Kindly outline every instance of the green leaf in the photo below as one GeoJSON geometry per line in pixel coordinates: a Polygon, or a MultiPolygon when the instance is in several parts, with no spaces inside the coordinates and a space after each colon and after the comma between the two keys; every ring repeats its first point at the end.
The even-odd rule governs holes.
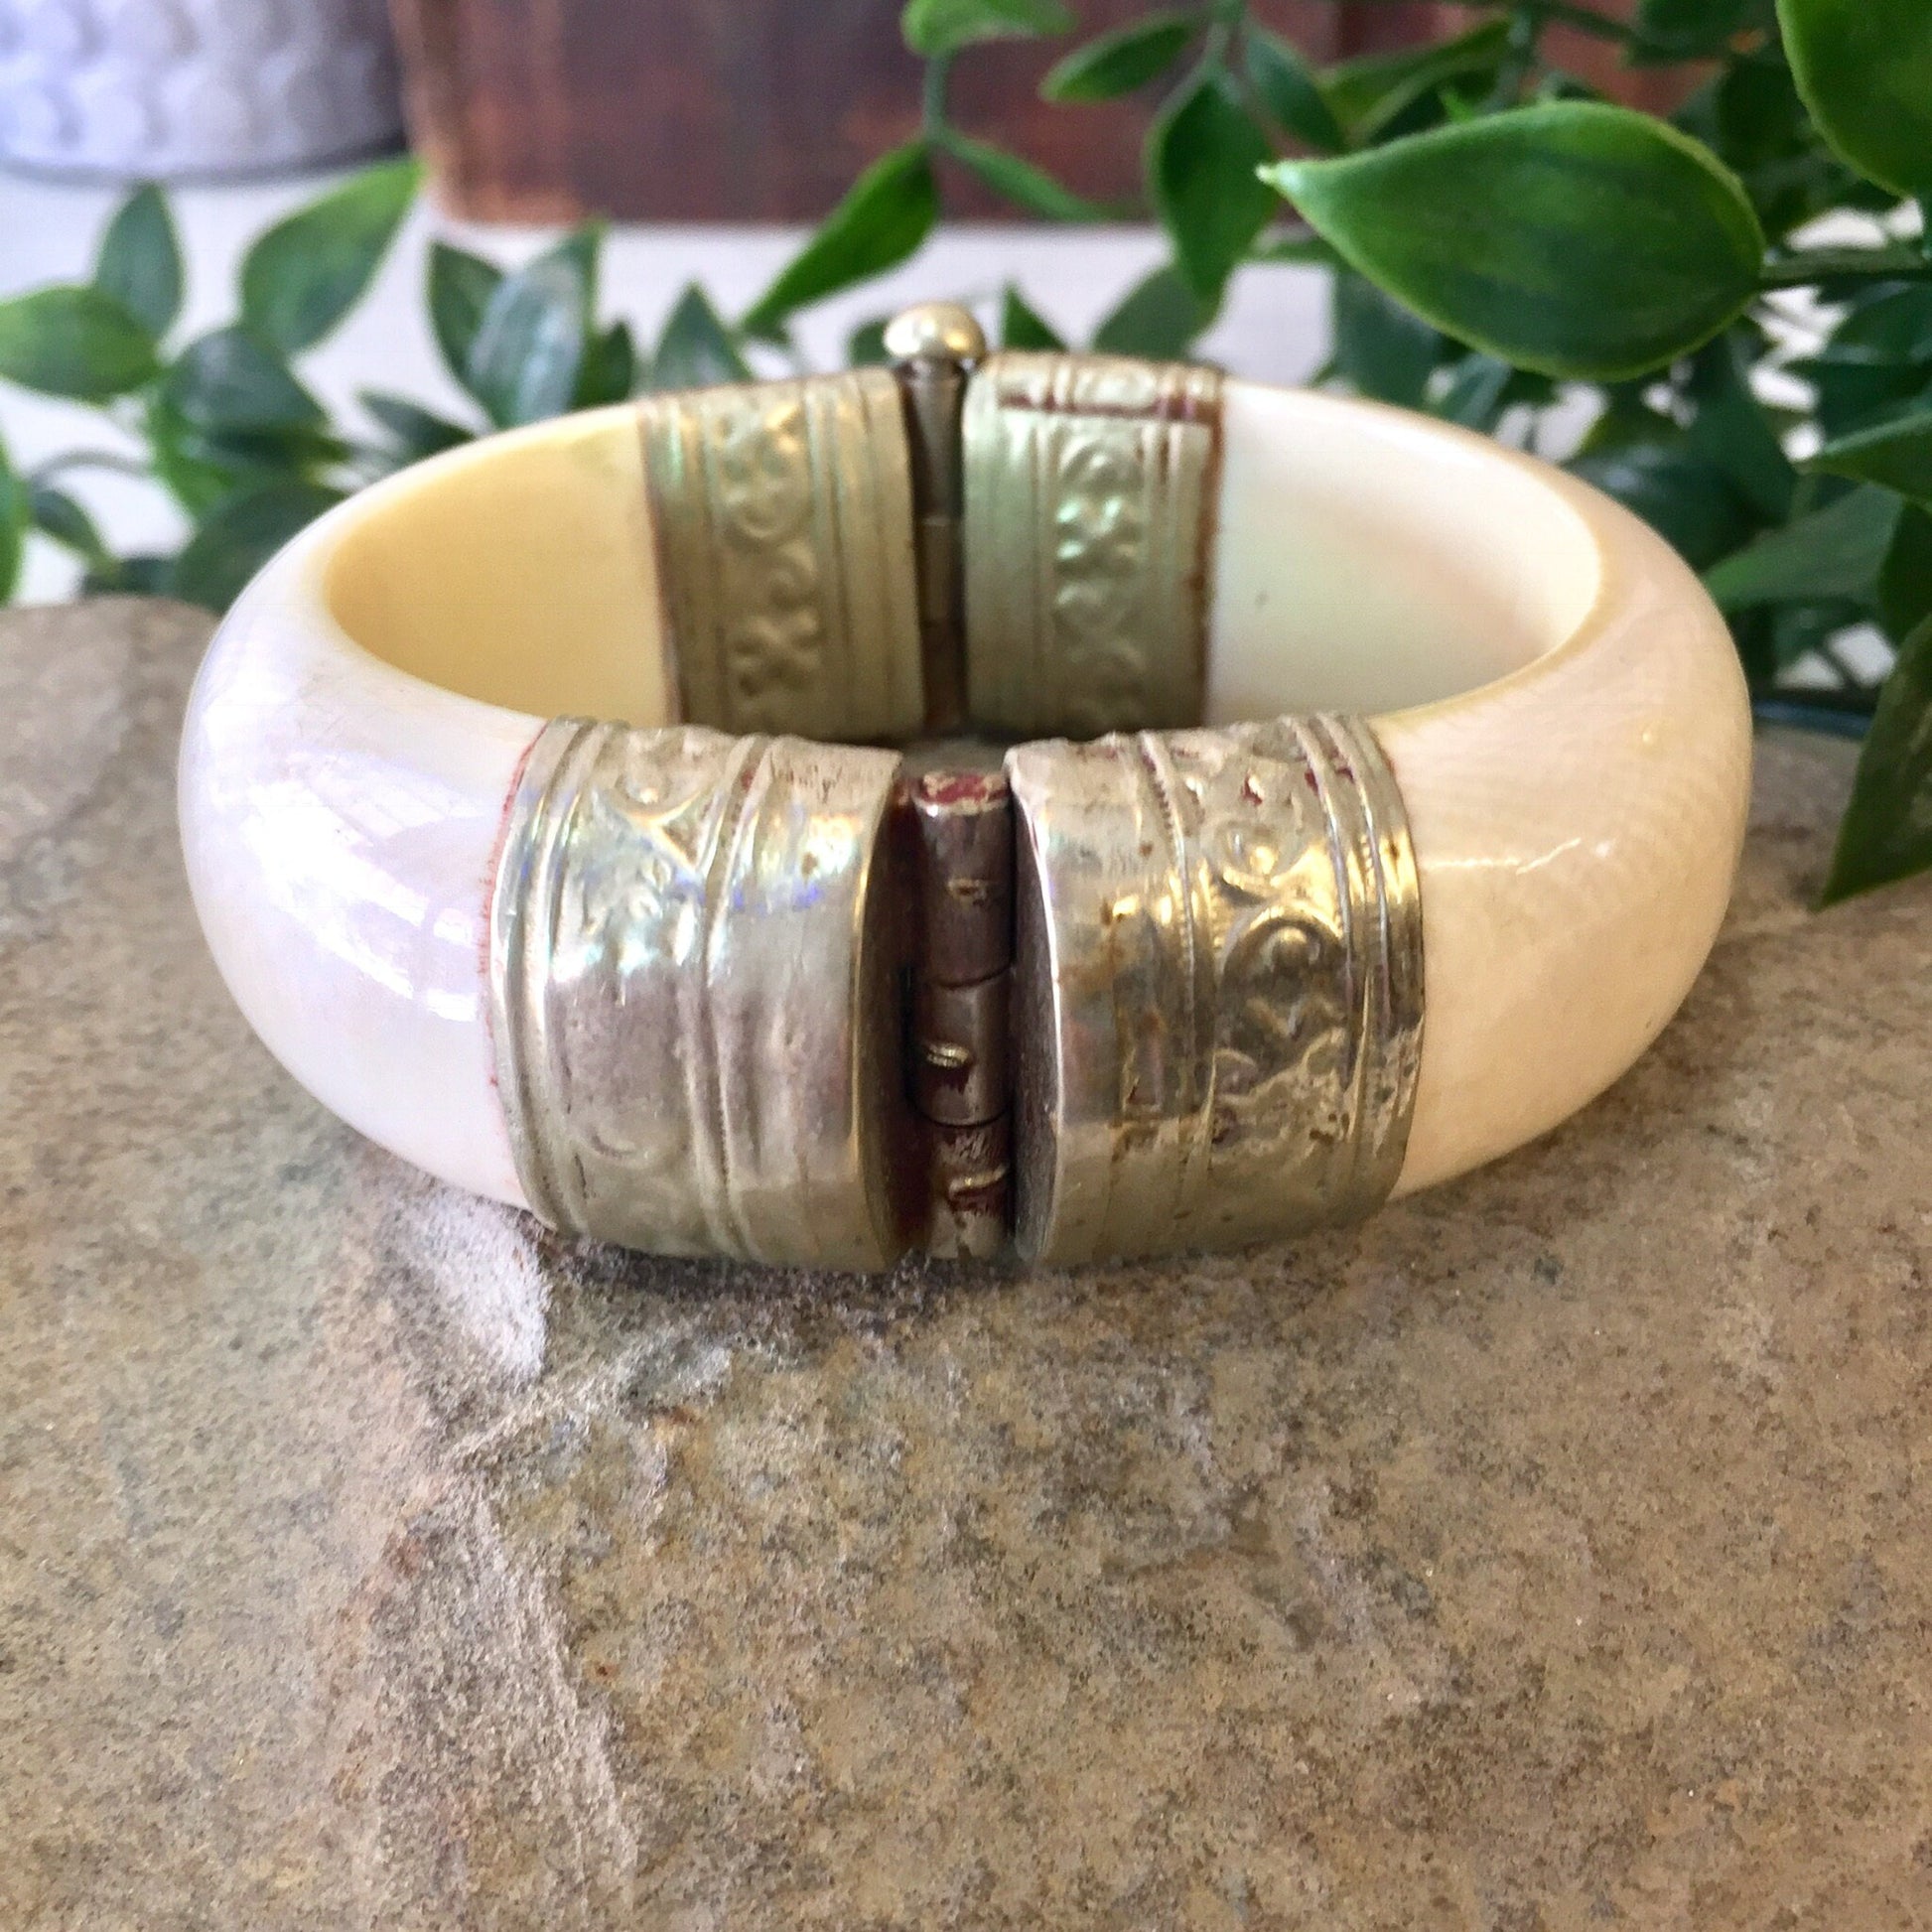
{"type": "Polygon", "coordinates": [[[231,496],[215,507],[175,561],[168,586],[175,596],[218,612],[225,610],[265,562],[306,525],[342,499],[340,492],[309,482],[284,482],[231,496]]]}
{"type": "Polygon", "coordinates": [[[925,241],[937,218],[937,202],[929,155],[923,143],[915,141],[893,151],[873,163],[745,317],[742,327],[753,338],[775,339],[794,312],[855,284],[872,279],[909,258],[925,241]]]}
{"type": "Polygon", "coordinates": [[[948,55],[969,44],[990,39],[1052,36],[1071,31],[1076,22],[1059,0],[908,0],[901,14],[901,33],[908,49],[925,59],[948,55]]]}
{"type": "MultiPolygon", "coordinates": [[[[1536,82],[1532,97],[1538,101],[1577,100],[1602,101],[1605,97],[1601,90],[1574,74],[1558,69],[1551,69],[1536,82]]],[[[1445,95],[1446,105],[1452,107],[1461,97],[1451,92],[1445,95]]]]}
{"type": "Polygon", "coordinates": [[[1901,513],[1893,541],[1880,568],[1877,586],[1878,611],[1883,627],[1895,643],[1900,642],[1932,615],[1932,512],[1915,504],[1907,504],[1901,513]]]}
{"type": "Polygon", "coordinates": [[[364,390],[357,397],[363,408],[390,436],[393,455],[405,465],[475,440],[471,431],[420,407],[407,399],[379,391],[364,390]]]}
{"type": "Polygon", "coordinates": [[[184,423],[205,431],[297,429],[322,424],[325,412],[273,350],[242,325],[234,325],[207,334],[189,345],[165,376],[163,397],[184,423]]]}
{"type": "Polygon", "coordinates": [[[1824,507],[1768,532],[1706,572],[1705,586],[1722,609],[1731,612],[1782,602],[1817,602],[1842,598],[1868,604],[1873,599],[1878,575],[1894,536],[1901,508],[1900,498],[1880,488],[1863,485],[1824,507]]]}
{"type": "Polygon", "coordinates": [[[1932,9],[1922,0],[1777,0],[1786,53],[1797,84],[1816,124],[1840,155],[1863,175],[1904,198],[1932,194],[1932,9]]]}
{"type": "Polygon", "coordinates": [[[594,226],[580,229],[500,282],[488,300],[469,353],[467,385],[496,427],[523,425],[563,414],[572,404],[589,342],[601,234],[594,226]]]}
{"type": "Polygon", "coordinates": [[[1000,330],[1001,346],[1010,349],[1040,350],[1061,350],[1066,346],[1063,339],[1031,306],[1014,285],[1008,283],[1003,296],[1000,330]]]}
{"type": "Polygon", "coordinates": [[[325,466],[342,461],[350,454],[348,445],[326,426],[310,425],[271,429],[191,433],[190,446],[203,452],[209,460],[233,467],[245,477],[256,472],[261,477],[311,477],[325,466]]]}
{"type": "Polygon", "coordinates": [[[0,606],[10,601],[17,587],[24,557],[25,538],[29,518],[26,486],[14,472],[4,445],[0,445],[0,606]]]}
{"type": "Polygon", "coordinates": [[[1173,65],[1202,26],[1199,14],[1168,10],[1156,12],[1089,42],[1069,53],[1050,69],[1040,84],[1041,98],[1058,102],[1089,102],[1114,98],[1147,84],[1173,65]]]}
{"type": "Polygon", "coordinates": [[[119,594],[141,596],[169,596],[176,559],[159,554],[137,554],[124,557],[107,556],[83,575],[81,589],[84,596],[119,594]]]}
{"type": "Polygon", "coordinates": [[[164,392],[151,398],[144,421],[153,473],[197,521],[233,493],[253,490],[275,482],[320,481],[318,473],[347,457],[347,447],[317,423],[300,423],[278,428],[210,429],[187,421],[164,392]]]}
{"type": "Polygon", "coordinates": [[[1870,729],[1863,749],[1821,902],[1828,904],[1932,868],[1932,619],[1928,619],[1906,639],[1880,693],[1870,729]]]}
{"type": "Polygon", "coordinates": [[[1269,145],[1224,76],[1210,72],[1204,73],[1159,117],[1148,135],[1147,172],[1156,207],[1173,242],[1178,269],[1199,299],[1217,302],[1231,274],[1276,208],[1257,172],[1269,158],[1269,145]]]}
{"type": "Polygon", "coordinates": [[[151,399],[142,419],[154,476],[192,518],[199,519],[235,488],[239,478],[233,468],[207,461],[199,432],[193,431],[159,395],[151,399]]]}
{"type": "MultiPolygon", "coordinates": [[[[1835,600],[1822,603],[1780,605],[1740,616],[1733,625],[1757,621],[1764,624],[1768,636],[1773,685],[1778,675],[1810,656],[1819,655],[1835,667],[1836,661],[1830,645],[1837,634],[1862,621],[1868,615],[1864,608],[1849,600],[1835,600]]],[[[1856,703],[1857,691],[1846,692],[1856,703]]],[[[1868,717],[1869,703],[1863,708],[1868,717]]]]}
{"type": "Polygon", "coordinates": [[[1246,260],[1258,263],[1281,263],[1320,267],[1339,272],[1347,270],[1347,263],[1328,242],[1311,232],[1260,239],[1250,250],[1246,260]]]}
{"type": "Polygon", "coordinates": [[[1197,338],[1213,324],[1219,304],[1203,301],[1172,264],[1159,268],[1131,291],[1095,332],[1093,347],[1104,352],[1168,359],[1184,358],[1197,338]]]}
{"type": "Polygon", "coordinates": [[[1718,338],[1699,351],[1688,387],[1697,409],[1687,436],[1690,445],[1720,470],[1760,516],[1781,524],[1791,513],[1798,476],[1784,453],[1776,429],[1752,390],[1734,340],[1730,336],[1718,338]]]}
{"type": "Polygon", "coordinates": [[[1880,290],[1851,309],[1817,356],[1791,365],[1792,371],[1815,384],[1816,415],[1828,440],[1837,440],[1914,403],[1932,381],[1932,285],[1880,290]]]}
{"type": "Polygon", "coordinates": [[[142,413],[152,472],[193,519],[198,520],[239,485],[242,474],[234,464],[213,459],[206,434],[187,424],[163,395],[153,395],[142,413]]]}
{"type": "Polygon", "coordinates": [[[1780,60],[1760,59],[1727,61],[1714,79],[1688,99],[1671,118],[1684,131],[1708,143],[1739,176],[1768,234],[1779,239],[1826,209],[1856,199],[1863,185],[1831,153],[1809,118],[1787,68],[1780,60]]]}
{"type": "Polygon", "coordinates": [[[178,320],[184,293],[183,261],[176,229],[165,198],[153,184],[136,188],[121,204],[103,236],[93,276],[93,286],[114,299],[159,343],[178,320]]]}
{"type": "Polygon", "coordinates": [[[1003,198],[1029,211],[1057,222],[1091,222],[1108,218],[1109,210],[1071,191],[1032,164],[1004,150],[948,129],[941,138],[942,151],[1003,198]]]}
{"type": "Polygon", "coordinates": [[[320,342],[336,328],[366,291],[414,198],[421,172],[415,160],[406,157],[371,167],[273,225],[249,247],[240,271],[241,314],[245,323],[284,355],[294,355],[320,342]]]}
{"type": "Polygon", "coordinates": [[[1358,394],[1410,407],[1422,407],[1434,369],[1448,346],[1442,335],[1358,274],[1342,272],[1333,279],[1331,297],[1333,347],[1331,366],[1358,394]]]}
{"type": "Polygon", "coordinates": [[[1705,569],[1737,549],[1751,535],[1756,521],[1724,473],[1710,460],[1681,440],[1674,442],[1632,442],[1577,458],[1568,466],[1572,473],[1615,498],[1662,534],[1694,569],[1705,569]]]}
{"type": "Polygon", "coordinates": [[[0,377],[39,392],[88,402],[102,402],[144,386],[159,372],[155,342],[149,331],[114,297],[92,286],[49,286],[0,303],[0,377]]]}
{"type": "Polygon", "coordinates": [[[592,338],[587,347],[571,406],[580,410],[620,403],[631,396],[636,383],[637,360],[634,343],[627,323],[620,319],[592,338]]]}
{"type": "Polygon", "coordinates": [[[1393,53],[1366,56],[1331,67],[1321,78],[1321,92],[1332,115],[1355,143],[1365,143],[1384,131],[1406,109],[1435,89],[1454,81],[1472,81],[1484,86],[1491,84],[1510,52],[1510,23],[1506,20],[1490,20],[1447,41],[1425,43],[1393,53]]]}
{"type": "Polygon", "coordinates": [[[750,380],[752,372],[710,300],[695,283],[686,288],[671,312],[657,346],[650,373],[650,386],[661,391],[750,380]]]}
{"type": "Polygon", "coordinates": [[[879,317],[855,327],[847,337],[846,357],[849,366],[855,368],[885,366],[892,361],[886,346],[885,337],[892,318],[879,317]]]}
{"type": "Polygon", "coordinates": [[[1579,454],[1598,454],[1640,443],[1654,442],[1674,445],[1683,442],[1683,432],[1673,417],[1652,406],[1646,397],[1647,385],[1640,381],[1607,385],[1603,408],[1579,445],[1579,454]]]}
{"type": "Polygon", "coordinates": [[[1742,62],[1726,65],[1715,85],[1712,106],[1717,149],[1723,159],[1740,173],[1770,165],[1803,150],[1809,140],[1805,111],[1788,68],[1773,62],[1742,62]]]}
{"type": "Polygon", "coordinates": [[[1738,35],[1752,29],[1763,29],[1772,24],[1772,0],[1641,0],[1633,23],[1641,38],[1637,50],[1639,64],[1716,58],[1724,54],[1738,35]]]}
{"type": "Polygon", "coordinates": [[[486,260],[438,240],[431,244],[428,271],[428,299],[432,326],[443,360],[453,376],[467,387],[471,351],[488,304],[503,279],[502,272],[486,260]]]}
{"type": "Polygon", "coordinates": [[[28,513],[35,528],[96,570],[112,560],[89,513],[69,494],[48,483],[32,484],[27,493],[28,513]]]}
{"type": "Polygon", "coordinates": [[[1638,374],[1702,345],[1738,315],[1756,291],[1764,238],[1738,183],[1702,147],[1650,117],[1617,107],[1566,101],[1507,112],[1410,137],[1368,153],[1332,160],[1279,162],[1266,175],[1354,266],[1443,330],[1505,360],[1553,375],[1604,379],[1638,374]]]}
{"type": "Polygon", "coordinates": [[[1932,409],[1924,409],[1824,445],[1806,468],[1884,486],[1923,504],[1932,503],[1932,409]]]}
{"type": "Polygon", "coordinates": [[[1454,367],[1447,384],[1431,402],[1431,411],[1446,421],[1485,432],[1492,430],[1502,415],[1509,384],[1515,372],[1506,362],[1472,351],[1454,367]]]}
{"type": "Polygon", "coordinates": [[[1347,147],[1347,135],[1300,52],[1289,43],[1259,27],[1249,27],[1244,50],[1245,71],[1257,97],[1284,130],[1318,153],[1333,154],[1347,147]]]}
{"type": "Polygon", "coordinates": [[[1541,407],[1553,399],[1554,390],[1548,379],[1513,367],[1481,352],[1470,352],[1453,365],[1447,382],[1428,404],[1432,412],[1445,420],[1487,433],[1493,432],[1509,407],[1519,404],[1541,407]]]}

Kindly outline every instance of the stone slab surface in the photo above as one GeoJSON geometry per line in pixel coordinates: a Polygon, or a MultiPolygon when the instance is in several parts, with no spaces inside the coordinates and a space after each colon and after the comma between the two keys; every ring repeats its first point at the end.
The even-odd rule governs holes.
{"type": "Polygon", "coordinates": [[[653,1262],[556,1245],[524,1219],[444,1191],[355,1140],[282,1076],[229,1006],[193,925],[173,837],[172,744],[205,619],[125,602],[9,617],[0,627],[0,1917],[3,1927],[646,1927],[1892,1928],[1932,1920],[1932,884],[1809,913],[1851,758],[1829,743],[1767,739],[1744,885],[1713,963],[1681,1018],[1631,1077],[1546,1144],[1353,1231],[1248,1257],[1071,1275],[904,1271],[882,1283],[653,1262]]]}

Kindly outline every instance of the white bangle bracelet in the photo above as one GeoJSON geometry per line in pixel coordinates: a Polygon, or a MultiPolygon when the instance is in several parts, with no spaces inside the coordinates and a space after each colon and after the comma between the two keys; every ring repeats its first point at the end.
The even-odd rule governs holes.
{"type": "MultiPolygon", "coordinates": [[[[901,875],[886,866],[894,758],[653,730],[677,719],[908,738],[944,677],[948,541],[962,542],[939,437],[965,376],[929,346],[901,369],[910,436],[875,373],[643,405],[608,409],[488,439],[373,485],[309,528],[265,569],[220,627],[194,692],[181,759],[181,818],[192,891],[216,963],[253,1028],[304,1087],[362,1134],[449,1182],[634,1245],[850,1266],[885,1266],[907,1241],[964,1253],[998,1244],[969,1217],[930,1216],[892,1173],[906,1120],[944,1144],[910,1193],[992,1144],[962,1114],[952,1143],[874,996],[923,972],[911,1057],[946,1066],[945,1016],[968,992],[889,939],[901,875]],[[723,798],[688,905],[595,812],[705,768],[692,799],[723,798]],[[598,959],[558,906],[596,868],[608,894],[598,959]],[[732,498],[736,534],[691,521],[685,465],[732,498]],[[802,569],[816,623],[793,631],[802,569]],[[536,883],[498,878],[504,843],[536,883]],[[621,720],[618,735],[548,721],[621,720]]],[[[990,357],[968,389],[964,524],[968,701],[1007,679],[993,722],[1036,700],[1044,731],[1084,723],[1089,687],[996,638],[1003,662],[973,652],[1030,598],[1054,621],[1127,608],[1126,628],[1198,625],[1192,673],[1109,723],[1179,726],[1329,713],[1367,723],[1114,740],[1167,827],[1147,890],[1079,903],[1110,795],[1070,750],[1026,746],[1010,759],[1022,828],[1018,1204],[995,1190],[1026,1251],[1056,1260],[1272,1235],[1458,1174],[1546,1132],[1619,1076],[1672,1017],[1716,938],[1742,836],[1751,757],[1748,702],[1725,622],[1672,549],[1617,504],[1553,469],[1431,419],[1328,396],[1081,358],[990,357]],[[1227,867],[1203,855],[1250,803],[1229,837],[1286,894],[1285,838],[1341,899],[1333,986],[1387,1010],[1311,1046],[1305,995],[1275,956],[1264,993],[1235,985],[1226,952],[1227,867]],[[1297,1043],[1300,1116],[1249,1129],[1241,1031],[1297,1043]],[[1419,897],[1426,1022],[1404,1033],[1404,892],[1419,897]],[[1388,1120],[1306,1091],[1310,1078],[1361,1083],[1387,1062],[1388,1120]],[[1323,797],[1311,832],[1283,830],[1285,772],[1323,797]],[[1194,588],[1194,617],[1168,615],[1170,566],[1194,588]],[[1075,953],[1118,941],[1112,980],[1075,953]]]]}

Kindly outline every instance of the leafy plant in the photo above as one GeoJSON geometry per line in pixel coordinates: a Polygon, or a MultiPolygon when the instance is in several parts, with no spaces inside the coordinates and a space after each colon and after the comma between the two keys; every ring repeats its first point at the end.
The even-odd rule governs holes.
{"type": "Polygon", "coordinates": [[[25,538],[34,532],[77,557],[86,589],[166,592],[221,609],[272,551],[373,470],[367,456],[335,428],[293,368],[293,358],[327,336],[363,296],[416,191],[415,164],[400,160],[369,170],[267,231],[250,248],[241,268],[236,320],[184,342],[175,341],[185,293],[181,248],[168,207],[152,186],[131,194],[108,224],[89,283],[41,289],[0,305],[0,375],[43,393],[100,406],[141,455],[118,449],[74,450],[18,477],[0,453],[0,595],[14,588],[25,538]],[[92,469],[149,476],[174,497],[193,532],[176,555],[117,556],[108,548],[90,514],[66,486],[69,478],[92,469]]]}
{"type": "MultiPolygon", "coordinates": [[[[235,322],[188,343],[173,343],[183,295],[180,253],[163,200],[144,188],[112,219],[92,281],[0,303],[0,377],[106,409],[144,453],[77,452],[21,477],[0,457],[0,593],[11,588],[30,535],[78,555],[90,587],[171,591],[220,607],[275,544],[357,483],[480,433],[655,387],[735,379],[796,356],[788,331],[799,312],[900,265],[924,244],[958,176],[1049,221],[1152,214],[1168,233],[1172,259],[1123,295],[1093,337],[1096,347],[1159,356],[1191,354],[1248,263],[1317,261],[1333,269],[1333,354],[1320,379],[1551,453],[1651,520],[1700,571],[1730,622],[1759,712],[1866,738],[1826,896],[1833,898],[1932,867],[1932,256],[1920,236],[1932,180],[1932,9],[1925,0],[1641,0],[1627,21],[1579,0],[1471,0],[1472,26],[1451,40],[1318,69],[1234,0],[1166,5],[1061,56],[1041,89],[1068,110],[1140,91],[1150,102],[1142,203],[1106,209],[953,119],[954,65],[987,40],[1062,36],[1074,25],[1061,0],[908,0],[900,26],[925,74],[917,132],[871,166],[749,310],[731,320],[688,288],[650,350],[598,312],[599,230],[582,228],[512,274],[444,242],[430,245],[426,298],[438,346],[477,414],[458,423],[385,391],[360,396],[367,429],[332,424],[301,381],[298,360],[353,308],[393,239],[415,185],[407,162],[371,170],[264,234],[243,263],[235,322]],[[64,481],[92,463],[151,475],[183,507],[193,534],[173,557],[114,557],[64,481]],[[1608,104],[1546,56],[1546,30],[1559,23],[1615,44],[1631,66],[1697,63],[1686,104],[1667,120],[1608,104]],[[1865,675],[1880,637],[1889,674],[1865,675]]],[[[1060,337],[1017,288],[998,299],[1000,339],[1015,346],[1055,346],[1060,337]]],[[[879,359],[883,318],[854,332],[853,359],[879,359]]]]}

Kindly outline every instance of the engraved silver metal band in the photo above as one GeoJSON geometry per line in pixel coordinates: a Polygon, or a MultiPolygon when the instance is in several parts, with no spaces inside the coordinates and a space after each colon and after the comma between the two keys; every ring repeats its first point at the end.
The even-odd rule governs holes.
{"type": "Polygon", "coordinates": [[[1020,826],[1018,1234],[1023,1251],[1069,1262],[1181,1249],[1233,1248],[1366,1213],[1386,1197],[1400,1172],[1419,1068],[1422,1019],[1421,930],[1413,854],[1393,777],[1371,734],[1359,721],[1312,716],[1243,726],[1020,746],[1008,758],[1020,826]]]}
{"type": "Polygon", "coordinates": [[[891,1170],[897,1079],[897,949],[889,931],[892,896],[873,880],[898,760],[888,753],[684,727],[650,731],[562,719],[538,737],[512,804],[491,906],[492,1018],[500,1091],[527,1199],[553,1226],[643,1249],[861,1269],[883,1267],[898,1249],[891,1170]]]}
{"type": "Polygon", "coordinates": [[[1416,868],[1398,784],[1365,721],[1314,716],[1205,729],[1199,718],[1221,426],[1213,373],[1087,356],[984,356],[969,317],[933,306],[894,325],[897,370],[652,398],[639,409],[664,604],[688,724],[646,729],[562,719],[538,737],[511,804],[491,904],[492,1027],[505,1119],[527,1199],[556,1228],[647,1250],[851,1269],[885,1268],[906,1249],[1071,1263],[1172,1249],[1236,1247],[1371,1211],[1396,1183],[1413,1110],[1423,1026],[1422,920],[1416,868]],[[966,769],[801,737],[729,735],[747,723],[812,735],[900,740],[961,725],[1008,735],[1157,726],[1083,743],[1038,738],[966,769]]]}

